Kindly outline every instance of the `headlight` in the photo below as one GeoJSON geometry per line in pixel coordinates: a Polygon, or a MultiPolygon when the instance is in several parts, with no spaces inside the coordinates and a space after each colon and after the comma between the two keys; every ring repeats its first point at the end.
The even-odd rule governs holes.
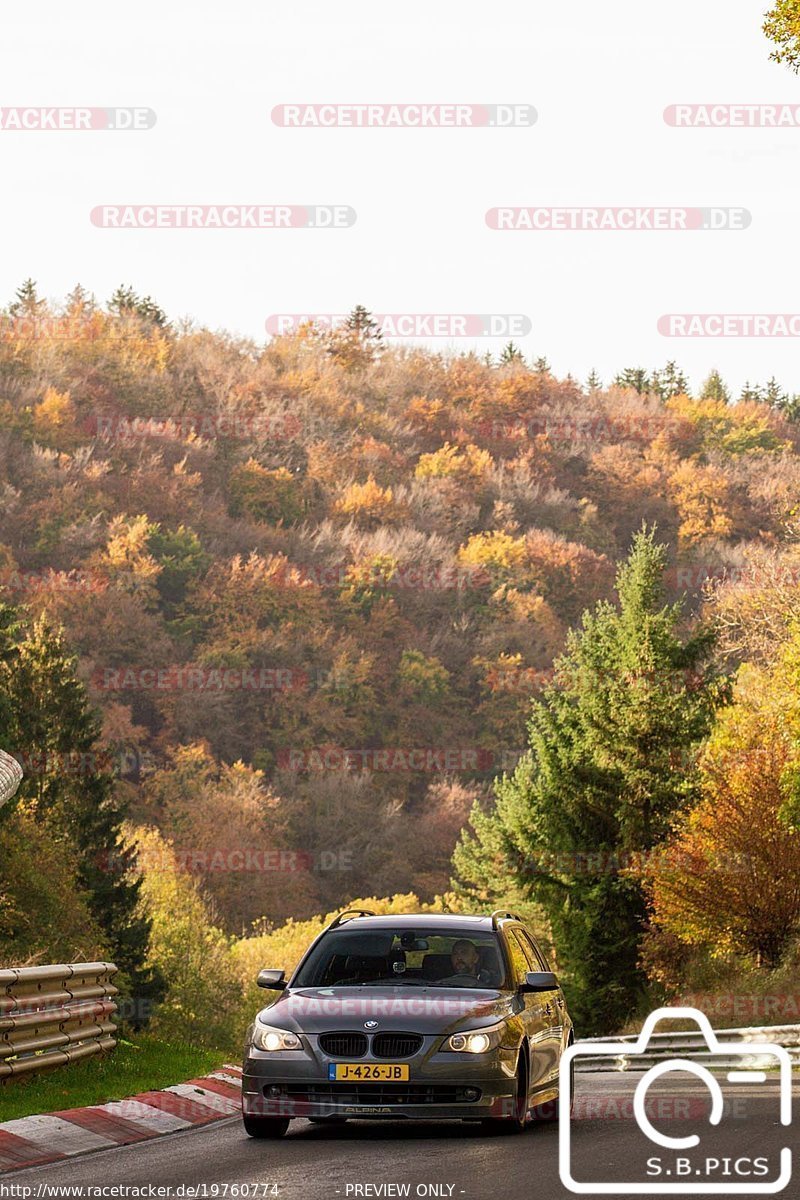
{"type": "Polygon", "coordinates": [[[501,1040],[501,1026],[495,1026],[486,1030],[466,1031],[451,1035],[445,1044],[446,1048],[452,1051],[479,1054],[499,1045],[501,1040]]]}
{"type": "Polygon", "coordinates": [[[266,1025],[257,1020],[254,1026],[252,1038],[253,1045],[260,1050],[271,1052],[300,1049],[301,1045],[300,1039],[295,1033],[266,1025]]]}

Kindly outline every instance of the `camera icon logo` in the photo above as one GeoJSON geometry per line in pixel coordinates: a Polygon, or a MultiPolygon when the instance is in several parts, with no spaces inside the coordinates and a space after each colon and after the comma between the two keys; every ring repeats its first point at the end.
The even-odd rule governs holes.
{"type": "MultiPolygon", "coordinates": [[[[648,1088],[670,1072],[690,1073],[704,1084],[710,1097],[709,1127],[720,1127],[727,1107],[720,1078],[733,1085],[769,1084],[765,1067],[778,1068],[778,1123],[783,1126],[791,1125],[792,1061],[786,1049],[774,1043],[719,1039],[704,1012],[688,1007],[663,1007],[648,1015],[636,1042],[575,1042],[562,1056],[560,1068],[560,1095],[569,1097],[569,1103],[559,1105],[559,1168],[562,1185],[570,1192],[583,1195],[678,1194],[754,1195],[779,1193],[789,1184],[792,1173],[792,1149],[783,1146],[772,1171],[769,1156],[729,1158],[720,1154],[707,1130],[675,1138],[656,1129],[647,1110],[648,1088]],[[626,1181],[591,1181],[575,1179],[571,1119],[573,1063],[583,1058],[608,1058],[610,1067],[622,1055],[636,1071],[636,1058],[641,1055],[643,1072],[633,1094],[633,1116],[645,1140],[641,1149],[659,1147],[665,1154],[647,1158],[641,1179],[626,1181]],[[694,1020],[708,1048],[701,1053],[702,1063],[687,1057],[666,1058],[644,1070],[649,1045],[657,1023],[665,1019],[694,1020]]],[[[631,1161],[637,1158],[632,1146],[631,1161]]]]}

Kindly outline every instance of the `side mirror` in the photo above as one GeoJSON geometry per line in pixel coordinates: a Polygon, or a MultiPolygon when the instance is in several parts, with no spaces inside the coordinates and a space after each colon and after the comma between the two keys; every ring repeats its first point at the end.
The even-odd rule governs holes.
{"type": "Polygon", "coordinates": [[[285,989],[287,985],[284,970],[272,969],[264,969],[259,972],[256,982],[258,987],[266,989],[279,991],[285,989]]]}
{"type": "Polygon", "coordinates": [[[555,990],[559,987],[556,975],[552,972],[546,971],[526,973],[525,983],[521,985],[518,990],[522,993],[534,993],[555,990]]]}

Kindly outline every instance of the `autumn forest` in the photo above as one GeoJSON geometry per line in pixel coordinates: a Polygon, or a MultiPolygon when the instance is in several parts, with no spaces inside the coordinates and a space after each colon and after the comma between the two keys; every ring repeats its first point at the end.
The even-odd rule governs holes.
{"type": "Polygon", "coordinates": [[[333,332],[310,325],[260,344],[170,320],[155,301],[123,286],[104,304],[77,288],[60,306],[46,303],[29,280],[0,317],[0,744],[20,759],[26,777],[16,801],[0,814],[0,957],[2,964],[115,956],[150,1012],[184,1012],[179,945],[243,980],[262,953],[242,949],[285,934],[356,898],[471,907],[513,902],[526,909],[570,979],[576,1009],[596,985],[587,944],[625,958],[621,1003],[609,996],[604,1028],[624,1025],[648,989],[714,988],[727,973],[796,971],[800,933],[800,409],[773,379],[732,396],[717,371],[692,390],[677,365],[624,368],[615,380],[555,378],[544,358],[528,361],[512,343],[495,357],[387,343],[364,308],[333,332]],[[579,915],[602,911],[605,929],[579,915]]]}

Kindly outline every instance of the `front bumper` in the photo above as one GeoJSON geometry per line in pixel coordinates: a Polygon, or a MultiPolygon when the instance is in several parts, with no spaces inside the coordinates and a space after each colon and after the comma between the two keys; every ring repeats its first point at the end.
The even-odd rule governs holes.
{"type": "MultiPolygon", "coordinates": [[[[268,1053],[249,1047],[243,1066],[242,1102],[244,1115],[297,1118],[341,1116],[370,1119],[476,1119],[508,1116],[512,1112],[516,1086],[517,1050],[501,1047],[478,1055],[440,1051],[442,1036],[425,1036],[421,1050],[411,1057],[394,1060],[409,1065],[408,1083],[330,1082],[329,1064],[344,1061],[327,1056],[320,1048],[316,1036],[303,1036],[303,1050],[268,1053]]],[[[366,1058],[357,1061],[375,1063],[385,1060],[366,1058]]]]}

